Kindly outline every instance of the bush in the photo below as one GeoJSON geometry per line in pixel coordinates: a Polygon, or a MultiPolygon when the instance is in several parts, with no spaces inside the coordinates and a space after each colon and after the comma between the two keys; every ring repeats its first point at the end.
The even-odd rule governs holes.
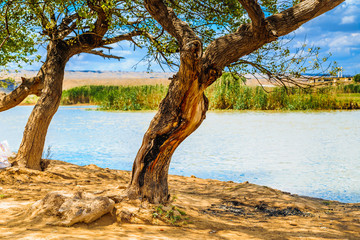
{"type": "Polygon", "coordinates": [[[359,83],[360,83],[360,74],[356,74],[353,78],[354,82],[359,83]]]}

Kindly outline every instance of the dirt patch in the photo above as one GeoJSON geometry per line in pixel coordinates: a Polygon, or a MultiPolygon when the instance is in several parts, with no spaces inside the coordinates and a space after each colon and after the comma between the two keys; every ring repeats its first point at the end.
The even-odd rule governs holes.
{"type": "Polygon", "coordinates": [[[223,182],[215,180],[170,176],[169,182],[172,200],[167,206],[153,205],[138,201],[131,201],[121,198],[122,192],[126,187],[130,177],[130,172],[100,168],[94,165],[90,165],[82,167],[59,161],[50,161],[48,168],[43,172],[12,168],[0,171],[0,217],[0,233],[1,239],[360,239],[360,204],[346,204],[338,202],[299,196],[266,187],[248,183],[223,182]],[[70,227],[52,226],[46,223],[46,218],[40,218],[35,221],[27,221],[26,213],[33,203],[43,198],[51,191],[86,192],[101,197],[109,197],[115,200],[116,204],[112,212],[91,223],[77,223],[70,227]]]}

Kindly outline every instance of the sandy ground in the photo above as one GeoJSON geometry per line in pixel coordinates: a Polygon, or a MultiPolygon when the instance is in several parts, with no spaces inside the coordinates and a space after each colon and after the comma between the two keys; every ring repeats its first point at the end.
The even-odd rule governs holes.
{"type": "MultiPolygon", "coordinates": [[[[349,204],[293,195],[263,186],[255,185],[247,182],[243,183],[224,182],[207,179],[200,179],[193,177],[170,176],[169,183],[172,200],[172,205],[182,209],[186,214],[186,221],[180,221],[174,225],[162,219],[156,219],[150,223],[142,221],[135,223],[119,223],[113,215],[109,214],[90,224],[81,223],[68,227],[48,226],[45,221],[31,222],[27,221],[26,211],[32,203],[44,197],[48,192],[60,190],[75,191],[82,190],[100,196],[109,196],[120,194],[125,189],[130,176],[129,172],[117,170],[104,169],[91,165],[82,167],[59,161],[52,161],[46,171],[42,172],[23,169],[11,168],[0,171],[0,239],[290,239],[360,239],[360,204],[349,204]]],[[[121,202],[116,204],[115,208],[123,207],[121,202]]]]}

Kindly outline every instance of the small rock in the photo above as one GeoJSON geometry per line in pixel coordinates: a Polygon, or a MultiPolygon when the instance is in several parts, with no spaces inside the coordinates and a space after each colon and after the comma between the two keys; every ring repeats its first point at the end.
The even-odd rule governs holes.
{"type": "Polygon", "coordinates": [[[196,176],[192,175],[191,174],[191,178],[196,178],[196,176]]]}

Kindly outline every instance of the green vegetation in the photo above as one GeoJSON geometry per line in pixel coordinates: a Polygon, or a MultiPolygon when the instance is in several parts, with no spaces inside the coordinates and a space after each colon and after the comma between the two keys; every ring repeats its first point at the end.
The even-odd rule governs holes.
{"type": "Polygon", "coordinates": [[[0,199],[3,199],[7,197],[6,195],[2,194],[0,194],[0,199]]]}
{"type": "Polygon", "coordinates": [[[210,101],[210,109],[254,110],[320,110],[343,109],[352,109],[360,107],[360,85],[352,84],[344,86],[315,88],[309,89],[303,89],[294,87],[290,88],[279,87],[277,88],[268,88],[269,94],[261,87],[249,87],[241,85],[241,80],[233,78],[230,74],[225,74],[208,90],[207,95],[210,101]]]}
{"type": "Polygon", "coordinates": [[[99,105],[102,110],[152,110],[157,109],[160,102],[164,97],[167,91],[167,87],[162,85],[156,85],[152,86],[147,85],[143,86],[134,86],[130,87],[116,86],[89,86],[77,87],[63,92],[62,100],[62,104],[76,104],[87,103],[99,105]]]}
{"type": "Polygon", "coordinates": [[[25,7],[25,5],[20,1],[1,1],[0,6],[0,70],[5,70],[9,63],[16,64],[15,66],[19,67],[23,64],[30,64],[41,59],[39,56],[33,56],[37,51],[37,46],[39,35],[35,33],[35,26],[33,25],[37,18],[32,17],[30,13],[30,9],[25,7]]]}
{"type": "Polygon", "coordinates": [[[353,78],[354,82],[359,83],[360,83],[360,74],[356,74],[353,78]]]}
{"type": "MultiPolygon", "coordinates": [[[[336,87],[327,87],[310,89],[290,88],[286,89],[282,87],[274,88],[268,88],[269,94],[261,87],[250,87],[242,85],[242,80],[232,77],[230,74],[226,73],[205,92],[210,101],[209,109],[214,110],[321,110],[344,109],[360,109],[360,84],[341,85],[336,87]]],[[[101,110],[156,110],[160,102],[165,96],[168,88],[159,84],[154,86],[135,86],[131,87],[113,86],[87,86],[79,87],[64,91],[62,100],[62,104],[74,104],[83,103],[99,105],[101,110]]]]}
{"type": "Polygon", "coordinates": [[[178,226],[184,225],[188,223],[187,220],[189,220],[189,216],[188,218],[186,212],[182,210],[177,207],[173,206],[164,207],[163,205],[159,205],[154,208],[153,217],[156,218],[160,219],[173,225],[178,226]]]}
{"type": "Polygon", "coordinates": [[[15,80],[8,78],[7,79],[1,80],[0,81],[0,88],[7,88],[11,85],[14,85],[15,84],[15,80]]]}

